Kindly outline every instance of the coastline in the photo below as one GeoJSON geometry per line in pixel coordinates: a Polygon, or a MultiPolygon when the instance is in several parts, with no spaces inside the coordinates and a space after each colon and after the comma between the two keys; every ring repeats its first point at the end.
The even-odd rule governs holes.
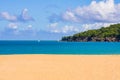
{"type": "Polygon", "coordinates": [[[120,78],[120,55],[58,55],[36,54],[25,55],[21,54],[23,55],[0,55],[0,80],[119,80],[120,78]]]}

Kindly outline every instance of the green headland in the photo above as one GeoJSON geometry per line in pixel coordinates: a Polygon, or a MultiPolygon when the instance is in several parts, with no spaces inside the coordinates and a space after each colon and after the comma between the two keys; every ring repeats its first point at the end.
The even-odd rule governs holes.
{"type": "Polygon", "coordinates": [[[120,40],[120,24],[113,24],[115,25],[111,25],[108,27],[102,27],[101,29],[91,30],[90,30],[83,32],[78,33],[71,36],[66,36],[62,37],[61,41],[69,41],[73,42],[71,41],[82,42],[89,42],[87,41],[96,42],[119,42],[120,40]]]}

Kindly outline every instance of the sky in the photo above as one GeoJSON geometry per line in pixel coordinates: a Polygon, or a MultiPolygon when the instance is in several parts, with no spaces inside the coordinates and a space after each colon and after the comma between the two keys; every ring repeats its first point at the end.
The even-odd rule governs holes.
{"type": "Polygon", "coordinates": [[[120,23],[120,0],[11,0],[0,0],[0,40],[59,40],[64,36],[73,35],[73,34],[89,30],[94,29],[98,29],[102,27],[106,27],[112,24],[120,23]]]}

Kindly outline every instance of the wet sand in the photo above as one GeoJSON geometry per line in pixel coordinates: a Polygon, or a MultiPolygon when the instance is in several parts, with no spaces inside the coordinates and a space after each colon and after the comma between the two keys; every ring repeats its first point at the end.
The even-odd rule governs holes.
{"type": "Polygon", "coordinates": [[[1,55],[0,58],[0,80],[120,80],[120,56],[118,55],[81,55],[1,55]]]}

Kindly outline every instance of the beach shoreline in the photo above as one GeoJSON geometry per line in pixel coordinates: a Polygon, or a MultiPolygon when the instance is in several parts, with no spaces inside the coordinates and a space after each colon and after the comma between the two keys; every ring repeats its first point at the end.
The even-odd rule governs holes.
{"type": "Polygon", "coordinates": [[[35,54],[25,55],[21,54],[23,55],[0,55],[0,80],[119,80],[120,78],[120,55],[58,55],[40,54],[35,54]]]}

